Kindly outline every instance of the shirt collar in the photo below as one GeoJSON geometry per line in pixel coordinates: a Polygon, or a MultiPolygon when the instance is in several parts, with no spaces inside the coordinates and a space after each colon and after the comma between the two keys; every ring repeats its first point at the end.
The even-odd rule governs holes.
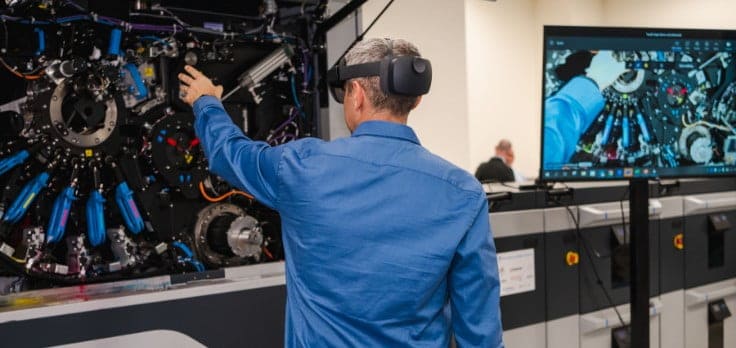
{"type": "Polygon", "coordinates": [[[420,145],[419,139],[411,128],[405,125],[397,123],[384,121],[366,121],[361,123],[353,133],[352,137],[365,136],[363,135],[385,137],[408,141],[420,145]]]}

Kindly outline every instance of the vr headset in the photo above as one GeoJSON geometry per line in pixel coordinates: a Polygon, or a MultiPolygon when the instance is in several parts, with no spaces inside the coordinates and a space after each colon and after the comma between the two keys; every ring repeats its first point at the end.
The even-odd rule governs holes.
{"type": "Polygon", "coordinates": [[[345,82],[353,78],[379,76],[381,90],[388,95],[395,95],[415,97],[428,93],[431,84],[432,74],[431,64],[429,60],[413,56],[394,56],[390,54],[380,61],[346,66],[344,60],[327,72],[327,82],[333,98],[341,105],[344,101],[345,92],[344,88],[345,82]]]}

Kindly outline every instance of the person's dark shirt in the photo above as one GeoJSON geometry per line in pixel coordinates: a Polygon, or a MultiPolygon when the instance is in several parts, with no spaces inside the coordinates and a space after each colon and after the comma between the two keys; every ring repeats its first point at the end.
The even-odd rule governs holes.
{"type": "Polygon", "coordinates": [[[499,157],[492,157],[488,162],[484,162],[478,167],[475,173],[475,177],[482,182],[486,181],[507,182],[511,182],[515,181],[514,171],[499,157]]]}

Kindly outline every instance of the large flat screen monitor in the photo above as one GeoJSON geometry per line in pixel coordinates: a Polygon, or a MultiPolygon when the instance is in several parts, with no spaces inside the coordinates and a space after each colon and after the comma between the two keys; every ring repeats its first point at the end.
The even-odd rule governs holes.
{"type": "Polygon", "coordinates": [[[736,175],[736,31],[718,30],[691,30],[639,28],[563,27],[545,26],[544,33],[541,180],[546,181],[618,180],[633,178],[656,178],[730,176],[736,175]]]}

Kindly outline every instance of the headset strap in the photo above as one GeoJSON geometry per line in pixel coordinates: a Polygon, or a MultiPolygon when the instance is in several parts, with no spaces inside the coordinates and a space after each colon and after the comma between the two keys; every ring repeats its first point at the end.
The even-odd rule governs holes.
{"type": "Polygon", "coordinates": [[[381,60],[376,62],[372,62],[345,66],[338,66],[328,71],[328,82],[332,85],[341,84],[350,79],[362,77],[379,76],[380,74],[381,60]]]}

